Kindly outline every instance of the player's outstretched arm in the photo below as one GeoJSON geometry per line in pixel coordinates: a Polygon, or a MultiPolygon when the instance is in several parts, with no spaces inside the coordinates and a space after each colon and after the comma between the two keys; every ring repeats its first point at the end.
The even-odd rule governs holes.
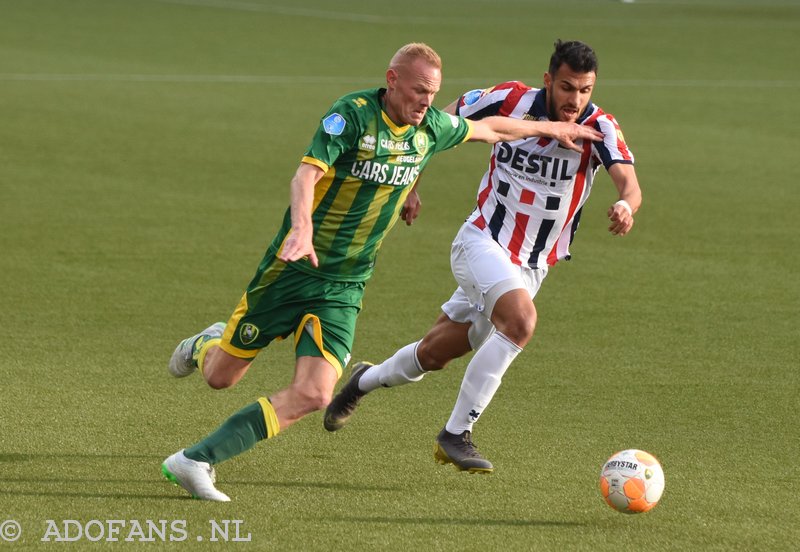
{"type": "Polygon", "coordinates": [[[529,121],[500,116],[492,116],[476,121],[472,121],[472,132],[469,141],[479,141],[492,144],[500,141],[507,142],[536,136],[555,139],[565,147],[578,151],[582,151],[581,147],[575,144],[575,140],[602,140],[603,134],[593,128],[574,123],[543,121],[529,121]]]}
{"type": "Polygon", "coordinates": [[[638,211],[642,202],[642,194],[633,165],[620,163],[616,163],[609,168],[608,172],[619,193],[619,200],[609,208],[608,215],[610,222],[609,231],[615,235],[624,236],[631,230],[634,223],[633,215],[638,211]]]}
{"type": "Polygon", "coordinates": [[[318,259],[312,243],[313,231],[313,226],[311,218],[311,212],[314,194],[314,187],[324,174],[323,170],[317,166],[301,162],[291,182],[291,213],[292,227],[278,255],[279,259],[285,262],[291,262],[307,257],[314,267],[318,267],[318,259]]]}
{"type": "Polygon", "coordinates": [[[456,112],[459,101],[459,99],[456,99],[450,104],[441,110],[452,115],[456,115],[456,112]]]}

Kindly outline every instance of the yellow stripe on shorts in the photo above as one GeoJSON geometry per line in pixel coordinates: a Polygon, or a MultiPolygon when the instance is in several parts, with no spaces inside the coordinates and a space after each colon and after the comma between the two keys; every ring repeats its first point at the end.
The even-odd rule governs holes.
{"type": "Polygon", "coordinates": [[[245,292],[227,323],[219,345],[222,350],[233,356],[244,359],[254,359],[260,350],[246,350],[235,347],[231,343],[234,333],[241,318],[247,313],[248,309],[247,293],[245,292]]]}
{"type": "Polygon", "coordinates": [[[343,369],[338,359],[332,354],[325,350],[323,341],[321,324],[319,318],[312,314],[306,314],[301,321],[295,333],[295,346],[296,348],[307,324],[311,323],[312,334],[311,336],[323,356],[334,368],[337,372],[339,379],[342,375],[343,369]]]}

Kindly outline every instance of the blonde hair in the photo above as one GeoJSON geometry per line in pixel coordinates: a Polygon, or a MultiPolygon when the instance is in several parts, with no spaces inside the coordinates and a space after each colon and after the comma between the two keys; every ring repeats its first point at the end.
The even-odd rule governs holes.
{"type": "Polygon", "coordinates": [[[416,59],[422,59],[437,69],[442,69],[442,62],[440,57],[433,48],[423,43],[410,43],[401,47],[393,56],[389,64],[389,69],[396,69],[398,66],[413,62],[416,59]]]}

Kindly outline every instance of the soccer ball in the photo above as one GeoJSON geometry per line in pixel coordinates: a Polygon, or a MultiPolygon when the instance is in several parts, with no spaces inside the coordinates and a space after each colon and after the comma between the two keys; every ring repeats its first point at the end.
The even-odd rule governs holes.
{"type": "Polygon", "coordinates": [[[663,492],[665,484],[664,473],[657,459],[647,452],[630,448],[614,454],[603,466],[600,478],[600,487],[601,493],[608,505],[620,512],[628,514],[647,512],[657,504],[663,492]]]}

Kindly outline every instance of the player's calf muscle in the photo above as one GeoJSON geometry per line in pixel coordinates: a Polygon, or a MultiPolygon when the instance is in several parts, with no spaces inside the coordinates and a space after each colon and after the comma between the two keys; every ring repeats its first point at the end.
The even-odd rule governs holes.
{"type": "Polygon", "coordinates": [[[422,368],[427,371],[439,370],[444,368],[449,362],[466,354],[471,350],[468,337],[469,324],[458,324],[449,321],[437,323],[422,340],[417,348],[417,358],[422,368]]]}

